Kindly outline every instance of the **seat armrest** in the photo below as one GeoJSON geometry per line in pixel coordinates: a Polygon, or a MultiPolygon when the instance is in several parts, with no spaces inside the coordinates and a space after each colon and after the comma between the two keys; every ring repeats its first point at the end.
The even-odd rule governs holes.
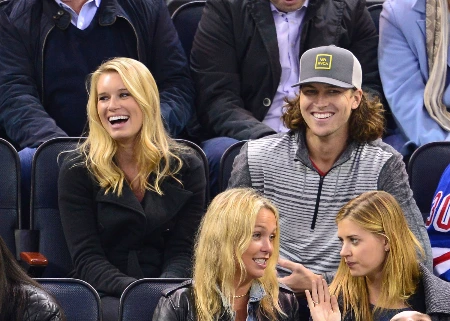
{"type": "Polygon", "coordinates": [[[44,271],[46,266],[48,265],[48,261],[46,257],[40,253],[38,252],[21,252],[20,255],[20,261],[21,265],[25,270],[31,277],[41,277],[44,271]]]}

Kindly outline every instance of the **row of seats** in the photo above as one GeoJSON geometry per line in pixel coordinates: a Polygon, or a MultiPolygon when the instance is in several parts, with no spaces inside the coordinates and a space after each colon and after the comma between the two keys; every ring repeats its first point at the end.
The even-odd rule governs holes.
{"type": "MultiPolygon", "coordinates": [[[[60,152],[74,149],[79,142],[79,138],[61,138],[47,142],[37,151],[34,162],[33,179],[33,199],[32,204],[34,221],[32,226],[39,229],[39,250],[49,256],[49,265],[44,272],[44,276],[51,277],[60,276],[71,270],[72,266],[62,232],[57,205],[57,192],[56,183],[58,175],[58,166],[65,155],[60,152]]],[[[428,214],[433,194],[442,173],[450,161],[450,142],[434,142],[421,147],[412,155],[408,168],[411,187],[419,207],[425,218],[428,214]]],[[[96,291],[86,282],[79,280],[63,278],[36,279],[43,285],[45,289],[55,297],[67,315],[68,320],[99,320],[101,313],[100,299],[96,291]]],[[[147,320],[152,314],[159,300],[162,290],[185,281],[185,279],[141,279],[131,284],[124,292],[120,300],[120,320],[147,320]]],[[[3,220],[8,219],[14,224],[14,213],[19,212],[14,204],[18,204],[19,188],[18,156],[12,146],[4,140],[0,140],[0,155],[1,165],[4,170],[4,180],[0,187],[0,208],[3,220]]],[[[222,157],[221,168],[222,173],[221,180],[224,188],[231,172],[233,160],[245,142],[239,142],[228,149],[222,157]]],[[[2,230],[2,235],[6,240],[8,234],[2,230]]],[[[196,151],[202,153],[198,148],[195,144],[196,151]]],[[[2,229],[6,226],[1,224],[2,229]]],[[[183,141],[188,144],[192,143],[183,141]]]]}
{"type": "MultiPolygon", "coordinates": [[[[48,264],[40,277],[65,277],[73,268],[72,262],[67,247],[62,229],[58,205],[58,195],[57,184],[60,165],[67,154],[62,152],[75,149],[77,145],[83,138],[66,138],[51,139],[38,148],[34,157],[32,169],[31,206],[30,213],[22,213],[20,207],[20,168],[18,155],[13,146],[4,140],[0,140],[0,165],[3,170],[3,179],[0,185],[0,211],[2,219],[0,226],[0,233],[10,249],[20,259],[20,252],[39,252],[47,258],[48,264]],[[30,229],[22,229],[20,221],[29,220],[30,229]]],[[[409,162],[408,171],[412,190],[419,208],[425,219],[430,211],[432,198],[442,173],[450,162],[450,142],[435,142],[423,146],[416,151],[409,162]]],[[[222,158],[219,178],[221,191],[225,189],[231,173],[233,161],[242,146],[246,142],[239,142],[227,149],[222,158]]],[[[206,158],[202,150],[194,143],[184,140],[177,140],[182,143],[191,146],[203,160],[205,165],[205,174],[208,178],[208,166],[206,158]]],[[[207,188],[207,200],[209,190],[207,188]]]]}
{"type": "MultiPolygon", "coordinates": [[[[10,249],[33,276],[46,277],[66,277],[73,268],[73,264],[66,243],[61,223],[58,202],[58,192],[57,185],[60,166],[68,154],[63,152],[73,150],[85,138],[69,137],[63,137],[50,140],[44,143],[37,149],[33,159],[31,175],[31,190],[30,213],[23,213],[20,208],[20,164],[17,152],[12,145],[5,140],[0,139],[0,165],[3,170],[3,181],[0,185],[0,213],[2,221],[0,225],[0,234],[10,249]],[[31,262],[37,256],[29,256],[29,252],[38,252],[45,257],[46,261],[31,262]],[[25,221],[29,222],[29,229],[23,229],[21,224],[25,221]],[[44,269],[40,264],[46,265],[44,269]]],[[[198,146],[190,141],[178,139],[177,141],[192,148],[204,162],[205,174],[208,181],[209,171],[206,156],[198,146]]],[[[205,198],[209,200],[209,191],[207,187],[205,198]]]]}
{"type": "MultiPolygon", "coordinates": [[[[93,287],[86,282],[77,279],[63,278],[38,278],[37,281],[42,285],[44,289],[54,297],[63,310],[68,321],[96,321],[101,320],[102,310],[101,303],[99,295],[93,287]]],[[[148,278],[135,281],[127,287],[120,298],[119,311],[119,321],[146,321],[150,320],[161,296],[161,292],[165,289],[173,287],[187,280],[185,279],[154,279],[148,278]]]]}
{"type": "MultiPolygon", "coordinates": [[[[36,152],[33,162],[32,175],[32,192],[29,230],[20,229],[20,218],[22,214],[20,208],[20,165],[18,155],[13,146],[6,141],[0,139],[0,165],[3,170],[3,179],[0,185],[0,214],[2,218],[0,233],[11,250],[20,257],[19,252],[23,250],[42,253],[49,261],[41,276],[47,279],[38,279],[45,287],[61,304],[64,310],[73,311],[68,314],[75,315],[86,310],[76,309],[76,299],[70,297],[81,291],[76,289],[84,286],[95,303],[91,308],[96,305],[100,310],[99,296],[92,287],[85,282],[71,279],[48,279],[65,277],[73,268],[62,229],[59,213],[57,184],[60,165],[67,154],[61,152],[75,149],[82,138],[66,138],[51,139],[40,146],[36,152]]],[[[433,195],[441,175],[450,161],[450,142],[436,142],[421,146],[411,157],[408,167],[410,182],[416,201],[425,219],[428,215],[433,195]]],[[[160,297],[161,289],[182,282],[183,280],[145,279],[134,282],[123,294],[121,301],[121,320],[140,320],[140,316],[151,315],[160,297]]],[[[238,142],[227,150],[222,157],[220,181],[221,190],[225,189],[230,176],[233,162],[244,142],[238,142]]],[[[189,145],[198,153],[205,163],[205,175],[208,176],[208,169],[206,157],[200,148],[191,142],[183,140],[177,141],[189,145]]],[[[76,317],[68,320],[81,320],[76,317]]],[[[88,302],[86,298],[83,302],[88,302]]]]}

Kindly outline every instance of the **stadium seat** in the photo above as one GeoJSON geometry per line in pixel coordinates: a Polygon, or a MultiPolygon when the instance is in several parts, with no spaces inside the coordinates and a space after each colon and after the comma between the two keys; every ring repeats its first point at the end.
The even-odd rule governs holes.
{"type": "Polygon", "coordinates": [[[408,172],[410,184],[416,202],[422,214],[425,221],[430,212],[433,197],[441,176],[445,169],[450,163],[450,142],[433,142],[420,146],[412,155],[408,164],[408,172]]]}
{"type": "Polygon", "coordinates": [[[192,45],[194,38],[203,10],[206,1],[191,1],[180,6],[172,15],[172,20],[179,36],[180,40],[189,62],[192,45]]]}
{"type": "Polygon", "coordinates": [[[225,191],[227,188],[229,179],[230,179],[233,166],[234,159],[239,153],[242,147],[247,141],[239,141],[228,148],[223,154],[220,161],[219,176],[219,193],[225,191]]]}
{"type": "Polygon", "coordinates": [[[209,204],[210,198],[209,177],[209,167],[207,158],[205,154],[201,148],[196,144],[188,140],[182,139],[174,139],[179,143],[181,143],[193,149],[203,162],[205,173],[206,181],[205,200],[205,204],[209,204]]]}
{"type": "MultiPolygon", "coordinates": [[[[33,232],[37,233],[38,242],[38,246],[36,250],[49,261],[43,272],[35,268],[35,272],[29,270],[29,273],[34,276],[45,277],[55,277],[53,278],[66,277],[73,269],[73,265],[66,242],[61,222],[58,204],[58,191],[57,187],[60,166],[67,154],[62,152],[67,151],[74,150],[77,146],[84,138],[68,137],[63,137],[49,140],[41,145],[36,151],[33,161],[32,169],[31,208],[31,215],[30,226],[33,232]]],[[[189,141],[178,139],[176,141],[191,147],[199,156],[204,161],[206,179],[208,184],[208,175],[209,171],[206,156],[199,146],[189,141]]],[[[209,200],[209,188],[206,188],[205,195],[207,203],[209,200]]],[[[31,258],[27,258],[28,265],[33,265],[29,262],[31,258]]]]}
{"type": "Polygon", "coordinates": [[[150,321],[161,296],[163,290],[176,286],[187,280],[188,279],[147,278],[144,278],[136,281],[130,284],[124,291],[120,299],[119,314],[119,321],[150,321]]]}
{"type": "Polygon", "coordinates": [[[96,321],[101,320],[101,308],[100,297],[94,288],[86,282],[81,280],[68,278],[37,278],[36,281],[40,283],[45,290],[56,300],[64,312],[67,321],[96,321]]]}
{"type": "Polygon", "coordinates": [[[38,233],[38,251],[47,258],[48,264],[41,277],[53,277],[55,278],[67,276],[69,272],[73,270],[73,264],[66,243],[61,223],[58,202],[58,189],[57,189],[59,173],[59,168],[67,154],[62,152],[76,149],[77,145],[82,138],[65,137],[48,140],[37,149],[33,159],[31,178],[31,213],[30,228],[38,233]]]}
{"type": "Polygon", "coordinates": [[[0,168],[2,171],[2,177],[0,187],[0,234],[11,252],[16,255],[15,231],[20,228],[20,214],[20,161],[16,150],[10,143],[5,140],[0,138],[0,168]]]}
{"type": "Polygon", "coordinates": [[[368,5],[368,10],[375,25],[378,33],[379,31],[379,24],[380,16],[382,9],[382,3],[376,3],[378,4],[373,4],[369,6],[368,5]]]}

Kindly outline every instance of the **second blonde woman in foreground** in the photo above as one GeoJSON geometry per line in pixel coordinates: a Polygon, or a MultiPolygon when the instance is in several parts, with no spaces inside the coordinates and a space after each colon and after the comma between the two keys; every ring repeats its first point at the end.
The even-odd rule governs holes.
{"type": "Polygon", "coordinates": [[[388,321],[399,313],[413,310],[428,314],[433,321],[450,321],[450,284],[433,275],[419,260],[418,253],[423,252],[419,243],[409,228],[399,204],[393,196],[383,191],[365,192],[344,205],[337,215],[338,236],[342,244],[340,255],[341,261],[334,279],[330,286],[330,292],[336,295],[337,299],[329,296],[325,281],[313,282],[312,295],[307,292],[309,307],[314,321],[340,321],[339,308],[342,312],[342,321],[388,321]]]}
{"type": "Polygon", "coordinates": [[[279,285],[275,268],[279,253],[279,234],[278,213],[276,209],[269,201],[250,189],[231,189],[215,197],[203,219],[196,244],[193,281],[189,281],[175,289],[166,291],[161,299],[153,317],[153,321],[176,321],[187,320],[204,321],[233,320],[237,321],[252,320],[257,321],[280,320],[291,321],[298,320],[298,303],[293,293],[283,285],[279,285]]]}

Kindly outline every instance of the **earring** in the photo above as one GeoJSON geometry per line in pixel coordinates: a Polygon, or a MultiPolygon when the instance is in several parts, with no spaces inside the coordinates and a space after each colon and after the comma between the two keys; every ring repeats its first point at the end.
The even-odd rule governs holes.
{"type": "Polygon", "coordinates": [[[388,252],[389,252],[389,248],[385,248],[385,251],[388,252]]]}

